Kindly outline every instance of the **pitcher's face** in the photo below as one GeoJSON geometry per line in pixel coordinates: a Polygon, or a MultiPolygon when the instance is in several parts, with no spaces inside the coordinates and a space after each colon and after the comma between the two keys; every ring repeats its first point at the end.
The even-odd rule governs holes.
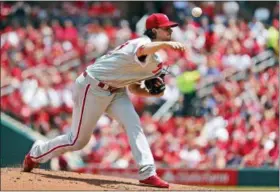
{"type": "Polygon", "coordinates": [[[156,33],[156,39],[160,41],[170,41],[171,39],[171,35],[173,31],[171,28],[172,27],[163,27],[159,28],[156,28],[152,30],[156,33]]]}

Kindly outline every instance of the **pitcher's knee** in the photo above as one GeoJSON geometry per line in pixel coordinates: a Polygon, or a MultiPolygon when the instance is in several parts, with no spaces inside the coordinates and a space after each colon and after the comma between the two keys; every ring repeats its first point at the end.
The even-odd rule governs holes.
{"type": "Polygon", "coordinates": [[[83,148],[84,148],[84,146],[88,143],[89,139],[85,138],[83,139],[82,137],[78,138],[75,138],[71,136],[73,135],[69,135],[70,139],[71,150],[70,148],[70,150],[74,151],[79,150],[83,148]]]}
{"type": "Polygon", "coordinates": [[[84,141],[79,142],[77,141],[73,146],[73,150],[76,150],[74,151],[79,150],[80,150],[85,147],[85,145],[88,143],[84,141]]]}
{"type": "Polygon", "coordinates": [[[83,147],[81,145],[75,144],[72,146],[72,150],[75,151],[79,150],[83,147]]]}

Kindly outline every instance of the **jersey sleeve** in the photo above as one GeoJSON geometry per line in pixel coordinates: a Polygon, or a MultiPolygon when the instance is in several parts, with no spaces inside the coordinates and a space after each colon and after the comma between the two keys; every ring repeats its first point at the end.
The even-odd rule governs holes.
{"type": "Polygon", "coordinates": [[[138,41],[136,41],[134,45],[133,52],[134,61],[144,67],[146,64],[146,60],[142,61],[140,61],[136,54],[139,48],[140,50],[142,46],[143,47],[146,44],[151,42],[151,40],[147,37],[141,37],[143,38],[139,38],[138,41]]]}

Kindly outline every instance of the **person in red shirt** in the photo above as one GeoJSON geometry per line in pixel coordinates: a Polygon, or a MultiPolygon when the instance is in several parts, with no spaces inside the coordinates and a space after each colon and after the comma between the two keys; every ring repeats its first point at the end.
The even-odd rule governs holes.
{"type": "Polygon", "coordinates": [[[78,37],[78,31],[76,27],[74,26],[72,21],[70,20],[66,20],[64,23],[65,28],[64,31],[64,40],[68,40],[72,42],[76,41],[78,37]]]}
{"type": "Polygon", "coordinates": [[[99,17],[102,13],[102,7],[100,2],[93,2],[93,3],[89,9],[88,12],[89,16],[98,16],[99,14],[99,17]]]}
{"type": "Polygon", "coordinates": [[[241,150],[241,154],[244,156],[250,153],[255,149],[258,147],[259,143],[254,139],[255,135],[253,132],[249,132],[251,133],[248,133],[247,138],[247,140],[244,145],[242,149],[241,150]]]}
{"type": "Polygon", "coordinates": [[[62,41],[64,37],[65,33],[64,35],[64,30],[62,26],[60,24],[58,20],[53,20],[51,24],[51,26],[54,32],[55,39],[59,40],[57,41],[62,41]]]}

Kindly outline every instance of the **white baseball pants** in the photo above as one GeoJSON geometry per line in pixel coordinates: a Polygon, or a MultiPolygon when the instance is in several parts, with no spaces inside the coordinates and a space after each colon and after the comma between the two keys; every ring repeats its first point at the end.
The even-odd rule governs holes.
{"type": "Polygon", "coordinates": [[[73,98],[74,104],[72,118],[72,124],[71,129],[67,134],[59,136],[46,142],[41,141],[35,142],[30,151],[30,155],[33,160],[40,163],[43,163],[54,157],[58,156],[66,152],[79,150],[83,148],[88,142],[95,126],[98,120],[103,113],[106,112],[125,127],[129,140],[133,156],[139,167],[139,179],[145,179],[155,174],[156,173],[154,164],[154,160],[148,143],[141,126],[139,117],[134,108],[125,90],[118,92],[112,94],[108,91],[103,90],[95,85],[92,81],[91,77],[80,75],[76,80],[73,91],[73,98]]]}

